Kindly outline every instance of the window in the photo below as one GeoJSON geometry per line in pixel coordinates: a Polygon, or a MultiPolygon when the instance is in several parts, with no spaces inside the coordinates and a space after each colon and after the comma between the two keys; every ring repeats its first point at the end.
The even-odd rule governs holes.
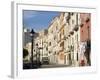
{"type": "Polygon", "coordinates": [[[61,46],[63,51],[64,49],[64,43],[63,41],[60,45],[60,48],[61,46]]]}
{"type": "Polygon", "coordinates": [[[61,39],[61,33],[60,35],[60,41],[61,39]]]}
{"type": "Polygon", "coordinates": [[[48,51],[48,47],[46,47],[46,51],[48,51]]]}
{"type": "Polygon", "coordinates": [[[78,33],[77,35],[77,43],[78,41],[78,33]]]}
{"type": "Polygon", "coordinates": [[[54,36],[54,41],[56,38],[56,36],[54,36]]]}
{"type": "Polygon", "coordinates": [[[49,42],[49,46],[51,46],[51,42],[49,42]]]}
{"type": "Polygon", "coordinates": [[[72,24],[74,24],[74,20],[72,20],[72,24]]]}
{"type": "Polygon", "coordinates": [[[56,27],[56,31],[58,29],[57,25],[56,27]]]}
{"type": "Polygon", "coordinates": [[[52,51],[49,51],[49,55],[51,52],[52,51]]]}
{"type": "Polygon", "coordinates": [[[71,13],[72,17],[74,14],[75,13],[71,13]]]}
{"type": "Polygon", "coordinates": [[[78,60],[78,52],[77,54],[77,62],[78,60]]]}
{"type": "Polygon", "coordinates": [[[80,27],[83,27],[84,24],[81,24],[80,27]]]}
{"type": "Polygon", "coordinates": [[[70,23],[69,24],[70,18],[70,12],[69,12],[67,17],[66,18],[66,23],[67,21],[69,25],[70,23]]]}
{"type": "Polygon", "coordinates": [[[53,31],[50,32],[53,33],[53,31]]]}
{"type": "Polygon", "coordinates": [[[64,35],[64,28],[62,34],[64,35]]]}

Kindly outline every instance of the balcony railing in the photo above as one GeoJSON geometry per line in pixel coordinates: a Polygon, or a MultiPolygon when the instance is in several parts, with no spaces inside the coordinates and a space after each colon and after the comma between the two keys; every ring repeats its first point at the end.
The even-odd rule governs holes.
{"type": "Polygon", "coordinates": [[[90,21],[90,20],[87,16],[86,21],[86,23],[90,21]]]}
{"type": "Polygon", "coordinates": [[[82,22],[80,25],[81,29],[82,28],[84,24],[82,22]]]}
{"type": "Polygon", "coordinates": [[[72,29],[68,32],[72,35],[74,34],[74,33],[73,29],[72,29]]]}
{"type": "Polygon", "coordinates": [[[68,47],[69,52],[70,51],[74,51],[74,47],[75,46],[71,45],[69,46],[68,47]]]}
{"type": "Polygon", "coordinates": [[[59,51],[65,50],[64,49],[64,47],[59,47],[59,51]]]}
{"type": "Polygon", "coordinates": [[[79,27],[79,25],[75,25],[73,29],[74,31],[78,31],[79,27]]]}

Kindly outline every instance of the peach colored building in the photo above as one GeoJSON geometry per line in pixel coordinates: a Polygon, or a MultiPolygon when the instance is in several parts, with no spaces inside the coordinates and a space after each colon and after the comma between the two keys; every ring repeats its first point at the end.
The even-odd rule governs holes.
{"type": "Polygon", "coordinates": [[[86,44],[85,47],[84,56],[84,58],[85,62],[84,60],[86,66],[87,65],[91,65],[91,55],[90,57],[91,49],[91,14],[89,13],[80,13],[81,22],[80,29],[80,40],[81,42],[86,44]]]}
{"type": "Polygon", "coordinates": [[[91,20],[90,22],[91,18],[90,20],[91,16],[89,13],[82,13],[80,14],[81,22],[80,35],[80,41],[84,42],[83,41],[91,40],[91,20]]]}

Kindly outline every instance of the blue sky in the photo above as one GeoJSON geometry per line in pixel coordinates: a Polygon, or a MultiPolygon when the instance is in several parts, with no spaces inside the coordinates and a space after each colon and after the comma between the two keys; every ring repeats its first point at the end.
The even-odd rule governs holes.
{"type": "Polygon", "coordinates": [[[27,10],[23,10],[23,26],[27,28],[32,28],[36,31],[38,32],[39,31],[45,29],[47,29],[49,25],[53,18],[60,15],[60,13],[59,12],[45,11],[39,11],[27,10]]]}

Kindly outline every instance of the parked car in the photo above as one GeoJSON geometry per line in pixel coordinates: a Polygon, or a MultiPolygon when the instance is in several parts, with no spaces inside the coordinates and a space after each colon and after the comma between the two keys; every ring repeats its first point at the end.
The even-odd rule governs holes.
{"type": "Polygon", "coordinates": [[[42,64],[49,64],[49,58],[47,57],[42,57],[42,64]]]}
{"type": "Polygon", "coordinates": [[[34,60],[32,64],[32,62],[30,62],[26,61],[28,62],[24,61],[23,64],[23,69],[34,69],[42,67],[41,66],[41,62],[36,60],[34,60]]]}
{"type": "Polygon", "coordinates": [[[31,69],[31,63],[29,62],[23,62],[23,69],[31,69]]]}

